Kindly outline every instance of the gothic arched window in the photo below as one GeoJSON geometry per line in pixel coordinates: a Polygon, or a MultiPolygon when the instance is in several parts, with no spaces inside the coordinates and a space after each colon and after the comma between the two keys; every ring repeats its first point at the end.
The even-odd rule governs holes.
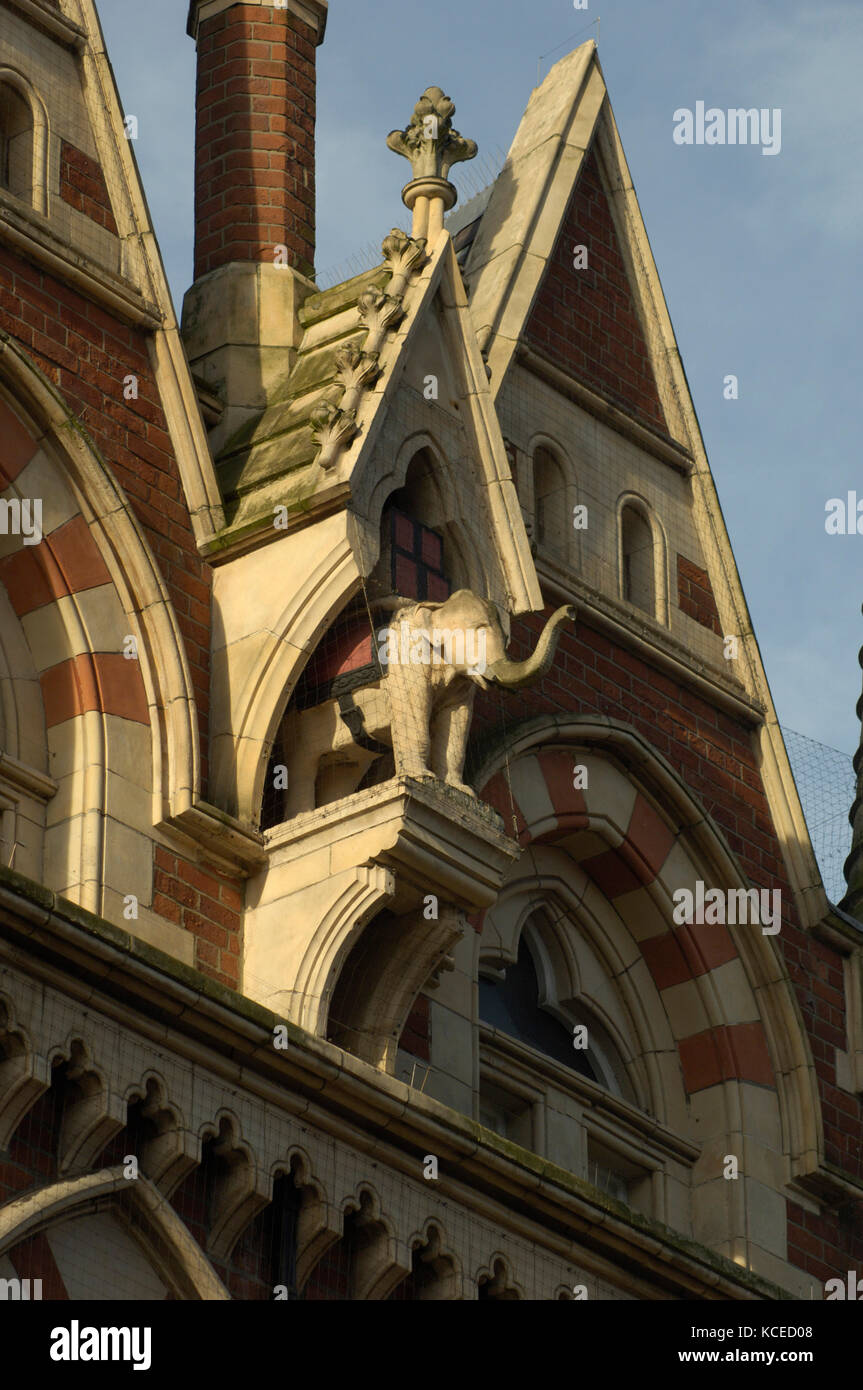
{"type": "Polygon", "coordinates": [[[30,205],[41,213],[47,213],[47,201],[45,184],[47,125],[44,109],[38,97],[26,79],[12,69],[0,68],[0,189],[30,205]]]}
{"type": "Polygon", "coordinates": [[[533,463],[534,497],[534,510],[537,546],[550,556],[562,560],[566,558],[567,544],[567,491],[565,474],[561,463],[549,449],[541,447],[535,451],[533,463]]]}
{"type": "Polygon", "coordinates": [[[31,201],[33,180],[33,121],[29,104],[7,81],[0,81],[0,187],[15,196],[31,201]]]}
{"type": "Polygon", "coordinates": [[[652,527],[643,509],[628,501],[620,512],[621,595],[623,599],[655,617],[659,616],[657,609],[655,540],[652,527]]]}
{"type": "Polygon", "coordinates": [[[603,1084],[603,1079],[591,1061],[589,1049],[576,1049],[573,1045],[573,1031],[540,1005],[537,970],[525,933],[521,935],[517,963],[508,965],[496,980],[481,975],[479,982],[479,1008],[481,1021],[521,1041],[597,1083],[603,1084]]]}

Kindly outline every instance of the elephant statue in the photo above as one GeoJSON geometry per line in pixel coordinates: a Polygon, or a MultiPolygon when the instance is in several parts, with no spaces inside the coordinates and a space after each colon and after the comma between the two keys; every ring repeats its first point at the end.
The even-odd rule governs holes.
{"type": "Polygon", "coordinates": [[[463,588],[441,602],[399,603],[389,623],[376,634],[382,678],[349,694],[308,709],[289,711],[283,723],[281,739],[287,762],[286,819],[352,793],[371,765],[391,747],[397,776],[434,777],[474,797],[474,790],[462,782],[462,776],[476,689],[495,685],[504,689],[519,689],[541,678],[551,665],[563,624],[574,620],[576,609],[566,604],[548,619],[532,656],[520,662],[509,659],[496,605],[463,588]]]}

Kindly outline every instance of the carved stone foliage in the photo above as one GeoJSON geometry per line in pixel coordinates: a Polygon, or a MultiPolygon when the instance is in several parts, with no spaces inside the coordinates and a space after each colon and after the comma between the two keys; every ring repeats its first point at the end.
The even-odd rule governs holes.
{"type": "Polygon", "coordinates": [[[352,409],[344,410],[330,401],[324,401],[315,407],[310,416],[312,434],[321,447],[319,462],[324,469],[332,467],[339,449],[357,434],[356,412],[352,409]]]}
{"type": "Polygon", "coordinates": [[[404,315],[404,311],[400,297],[386,294],[377,288],[371,287],[360,295],[358,305],[360,316],[368,328],[371,337],[379,341],[384,332],[397,324],[404,315]]]}
{"type": "Polygon", "coordinates": [[[350,343],[336,352],[337,380],[349,391],[359,391],[372,384],[380,374],[379,356],[377,352],[366,353],[355,343],[350,343]]]}
{"type": "Polygon", "coordinates": [[[422,266],[426,258],[426,238],[413,238],[397,227],[382,241],[382,252],[392,276],[388,289],[394,295],[401,293],[410,275],[422,266]]]}
{"type": "Polygon", "coordinates": [[[406,129],[392,131],[387,138],[388,148],[410,160],[414,178],[447,178],[451,165],[476,157],[477,143],[464,137],[451,125],[456,106],[440,87],[431,86],[420,96],[406,129]]]}

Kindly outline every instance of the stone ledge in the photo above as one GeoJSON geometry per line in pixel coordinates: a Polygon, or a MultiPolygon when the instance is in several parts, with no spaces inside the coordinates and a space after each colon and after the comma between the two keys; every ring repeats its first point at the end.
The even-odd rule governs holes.
{"type": "Polygon", "coordinates": [[[419,893],[435,890],[444,898],[469,911],[492,905],[507,869],[520,852],[517,844],[504,833],[502,820],[490,806],[432,777],[426,779],[396,778],[327,806],[297,816],[265,835],[271,869],[329,851],[328,873],[374,863],[415,884],[419,893]]]}

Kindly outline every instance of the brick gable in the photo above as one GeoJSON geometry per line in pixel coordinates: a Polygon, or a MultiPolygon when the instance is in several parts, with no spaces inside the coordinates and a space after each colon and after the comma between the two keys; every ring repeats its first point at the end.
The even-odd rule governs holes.
{"type": "Polygon", "coordinates": [[[526,338],[564,370],[652,428],[668,432],[647,347],[621,253],[607,197],[603,189],[595,155],[587,155],[526,329],[526,338]],[[574,269],[574,247],[587,246],[588,267],[574,269]]]}

